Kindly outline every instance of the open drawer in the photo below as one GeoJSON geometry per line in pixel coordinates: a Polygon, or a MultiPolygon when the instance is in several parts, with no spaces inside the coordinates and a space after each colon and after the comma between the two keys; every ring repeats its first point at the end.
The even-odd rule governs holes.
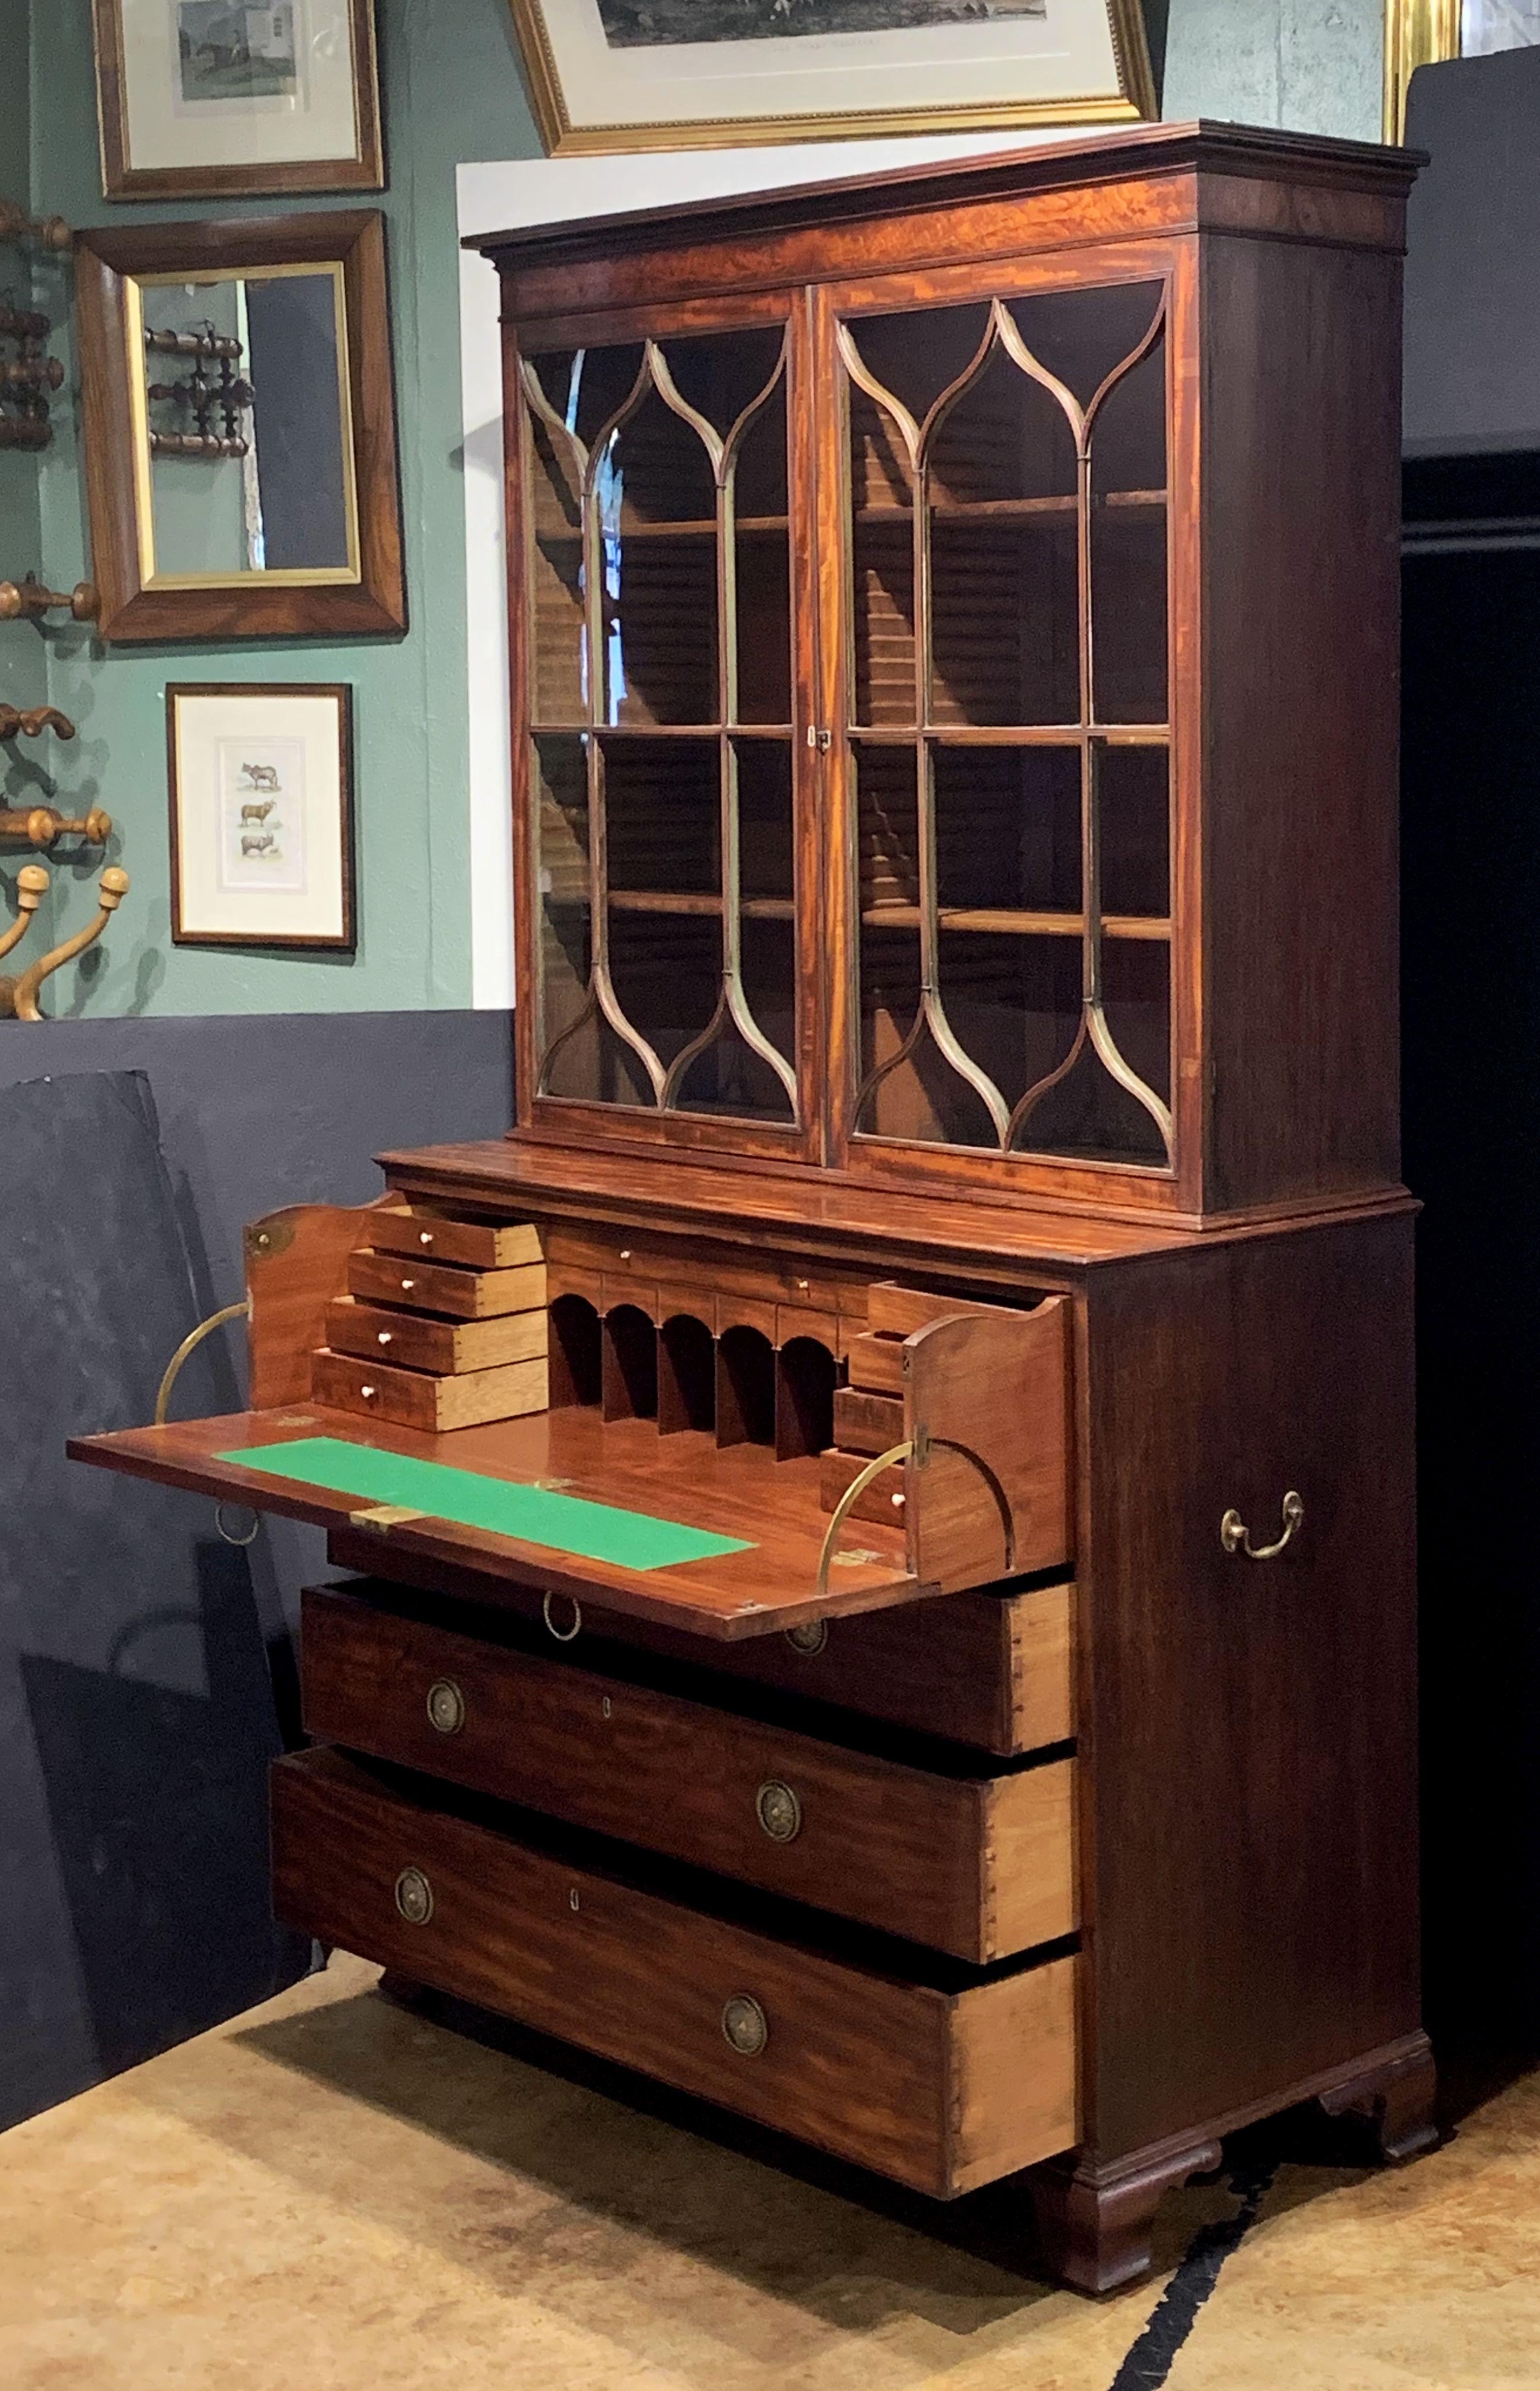
{"type": "Polygon", "coordinates": [[[984,1971],[879,1936],[834,1935],[828,1922],[757,1893],[750,1906],[719,1880],[661,1871],[654,1863],[499,1807],[447,1797],[444,1789],[325,1750],[283,1758],[271,1770],[275,1912],[289,1925],[375,1960],[408,1980],[473,2002],[803,2139],[935,2197],[951,2198],[1062,2152],[1077,2141],[1075,1993],[1078,1958],[1057,1947],[984,1971]]]}
{"type": "Polygon", "coordinates": [[[72,1440],[71,1457],[380,1541],[379,1572],[390,1575],[390,1552],[450,1562],[550,1596],[723,1639],[755,1635],[971,1587],[1069,1562],[1068,1306],[1057,1297],[1023,1311],[881,1282],[842,1317],[715,1292],[622,1286],[614,1303],[547,1271],[533,1224],[477,1229],[486,1247],[464,1251],[450,1216],[390,1205],[352,1211],[312,1206],[254,1224],[247,1238],[252,1409],[245,1414],[72,1440]],[[449,1428],[408,1423],[457,1415],[437,1389],[486,1376],[522,1389],[523,1415],[449,1428]],[[351,1305],[365,1294],[394,1352],[410,1353],[414,1366],[341,1365],[328,1329],[355,1334],[351,1305]],[[486,1371],[465,1362],[461,1330],[526,1318],[539,1352],[486,1371]],[[432,1263],[398,1260],[433,1240],[432,1263]],[[394,1416],[379,1408],[388,1382],[394,1416]]]}

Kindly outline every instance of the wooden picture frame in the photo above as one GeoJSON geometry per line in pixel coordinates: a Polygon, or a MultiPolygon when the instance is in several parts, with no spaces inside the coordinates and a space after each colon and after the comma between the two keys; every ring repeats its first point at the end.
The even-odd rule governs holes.
{"type": "Polygon", "coordinates": [[[356,945],[353,722],[351,684],[215,683],[170,684],[165,691],[173,940],[182,946],[353,953],[356,945]]]}
{"type": "Polygon", "coordinates": [[[175,21],[165,0],[92,0],[103,190],[108,200],[239,197],[381,189],[385,180],[374,0],[319,0],[348,35],[345,62],[323,43],[299,44],[293,5],[248,13],[290,20],[284,57],[290,90],[221,95],[216,78],[233,79],[235,63],[216,64],[201,79],[216,86],[206,94],[188,94],[191,66],[185,28],[205,13],[205,0],[180,0],[175,21]],[[333,129],[319,144],[337,154],[304,156],[304,127],[295,127],[297,114],[333,129]],[[284,108],[283,99],[301,94],[318,107],[284,108]],[[305,77],[327,79],[320,93],[305,88],[305,77]],[[270,156],[262,156],[265,125],[270,156]]]}
{"type": "Polygon", "coordinates": [[[83,383],[85,467],[101,638],[110,641],[328,636],[334,639],[405,630],[407,615],[383,218],[378,211],[349,212],[88,229],[76,235],[76,306],[83,383]],[[155,569],[149,452],[145,429],[142,282],[230,279],[306,267],[337,271],[343,448],[353,508],[346,567],[340,570],[164,575],[155,569]]]}
{"type": "Polygon", "coordinates": [[[549,154],[714,148],[824,138],[992,131],[1047,124],[1133,123],[1158,113],[1143,0],[992,0],[987,23],[966,0],[938,0],[922,15],[922,0],[749,0],[760,12],[744,34],[730,29],[722,0],[509,0],[532,106],[549,154]],[[797,36],[856,33],[860,40],[809,47],[797,36]],[[692,39],[668,40],[671,24],[692,39]]]}

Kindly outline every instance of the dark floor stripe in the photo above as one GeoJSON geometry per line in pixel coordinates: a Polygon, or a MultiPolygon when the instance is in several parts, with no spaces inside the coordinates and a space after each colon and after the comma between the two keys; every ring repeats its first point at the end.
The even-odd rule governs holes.
{"type": "Polygon", "coordinates": [[[1275,2173],[1275,2164],[1262,2167],[1235,2166],[1229,2187],[1242,2204],[1234,2218],[1203,2227],[1197,2236],[1114,2379],[1110,2391],[1156,2391],[1166,2383],[1177,2355],[1189,2335],[1201,2307],[1214,2290],[1223,2265],[1253,2223],[1275,2173]]]}

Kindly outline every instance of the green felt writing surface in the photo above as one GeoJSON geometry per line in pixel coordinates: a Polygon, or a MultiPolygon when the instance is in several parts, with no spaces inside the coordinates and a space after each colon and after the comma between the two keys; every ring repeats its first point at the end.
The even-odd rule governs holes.
{"type": "Polygon", "coordinates": [[[511,1482],[455,1467],[325,1437],[227,1451],[215,1458],[377,1504],[407,1506],[447,1522],[519,1539],[557,1552],[641,1572],[753,1549],[751,1543],[536,1486],[511,1482]]]}

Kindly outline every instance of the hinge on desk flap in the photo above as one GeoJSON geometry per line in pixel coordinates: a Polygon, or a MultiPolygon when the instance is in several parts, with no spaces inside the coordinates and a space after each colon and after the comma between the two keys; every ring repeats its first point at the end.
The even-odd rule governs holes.
{"type": "Polygon", "coordinates": [[[354,1527],[386,1532],[392,1527],[431,1516],[421,1508],[398,1505],[379,1505],[361,1508],[349,1514],[349,1524],[354,1527]]]}

